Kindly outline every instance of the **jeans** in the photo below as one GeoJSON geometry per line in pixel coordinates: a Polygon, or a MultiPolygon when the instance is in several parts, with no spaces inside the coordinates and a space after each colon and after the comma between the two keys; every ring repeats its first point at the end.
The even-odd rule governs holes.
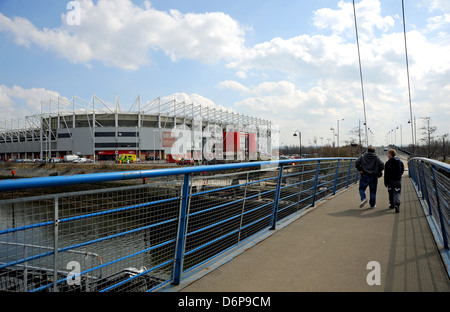
{"type": "Polygon", "coordinates": [[[396,182],[398,183],[391,183],[388,187],[389,200],[390,206],[400,206],[401,188],[401,182],[396,182]]]}
{"type": "Polygon", "coordinates": [[[378,177],[374,176],[368,176],[361,173],[361,177],[359,187],[359,192],[362,200],[366,198],[365,190],[366,192],[367,187],[369,187],[370,197],[369,201],[370,207],[374,207],[376,202],[376,196],[378,180],[378,177]]]}

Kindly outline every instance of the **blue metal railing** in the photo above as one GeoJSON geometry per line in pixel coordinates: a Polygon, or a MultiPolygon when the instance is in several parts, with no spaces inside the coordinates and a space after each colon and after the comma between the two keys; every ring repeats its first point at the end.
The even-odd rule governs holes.
{"type": "Polygon", "coordinates": [[[416,157],[418,158],[413,158],[408,162],[409,174],[416,188],[418,194],[421,199],[425,201],[428,209],[428,213],[433,219],[436,226],[440,233],[441,243],[445,249],[449,249],[450,227],[450,165],[431,159],[416,157]]]}
{"type": "Polygon", "coordinates": [[[314,206],[317,201],[357,182],[358,173],[354,165],[355,158],[318,158],[188,167],[171,169],[60,176],[0,181],[0,192],[15,191],[24,189],[124,181],[131,185],[84,191],[10,199],[0,201],[0,290],[32,291],[154,291],[168,283],[179,284],[185,275],[214,258],[252,238],[263,231],[275,229],[279,221],[307,208],[314,206]],[[99,255],[97,262],[89,264],[73,257],[82,253],[99,255]],[[71,272],[73,261],[85,263],[83,267],[71,272]],[[140,179],[148,179],[146,184],[141,184],[140,179]]]}

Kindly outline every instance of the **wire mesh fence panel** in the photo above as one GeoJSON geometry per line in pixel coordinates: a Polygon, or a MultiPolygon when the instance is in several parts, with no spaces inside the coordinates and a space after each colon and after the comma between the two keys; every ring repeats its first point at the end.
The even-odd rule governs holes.
{"type": "MultiPolygon", "coordinates": [[[[336,174],[337,169],[342,169],[341,167],[337,167],[338,162],[334,161],[322,161],[319,166],[317,179],[316,190],[316,200],[319,200],[333,193],[334,184],[338,182],[337,178],[339,177],[339,171],[337,177],[336,174]]],[[[347,176],[347,172],[345,172],[345,177],[347,176]]]]}
{"type": "Polygon", "coordinates": [[[450,242],[450,173],[442,171],[441,173],[438,169],[434,170],[435,182],[437,189],[437,193],[439,197],[439,201],[438,202],[440,210],[440,216],[438,211],[439,220],[444,228],[444,230],[440,232],[445,232],[447,242],[450,242]]]}
{"type": "Polygon", "coordinates": [[[23,276],[45,276],[39,284],[34,283],[31,289],[37,291],[101,291],[105,289],[127,291],[150,289],[170,279],[178,224],[180,183],[172,182],[163,184],[151,184],[102,190],[63,194],[57,196],[20,202],[0,203],[2,213],[9,211],[8,224],[2,225],[2,229],[6,227],[6,233],[1,232],[0,241],[2,269],[2,281],[10,280],[14,270],[16,276],[20,270],[23,276]],[[12,266],[14,261],[25,264],[12,266]],[[27,248],[25,256],[23,249],[25,243],[27,248]],[[20,222],[17,215],[24,216],[20,222]]]}
{"type": "Polygon", "coordinates": [[[248,185],[246,191],[246,197],[245,204],[243,208],[240,228],[239,239],[241,241],[245,240],[262,230],[268,228],[271,224],[278,180],[279,170],[280,169],[268,167],[258,172],[256,171],[250,172],[248,178],[248,185]]]}
{"type": "Polygon", "coordinates": [[[28,291],[46,283],[53,278],[53,267],[54,227],[54,199],[50,198],[40,198],[29,201],[14,200],[4,204],[0,204],[1,225],[0,234],[0,291],[28,291]],[[33,274],[33,268],[43,268],[38,275],[33,274]]]}
{"type": "Polygon", "coordinates": [[[283,169],[283,178],[281,183],[281,187],[278,211],[278,221],[310,205],[311,201],[305,201],[305,199],[311,198],[317,164],[309,164],[301,163],[299,164],[295,164],[285,165],[283,169]]]}
{"type": "Polygon", "coordinates": [[[448,249],[450,238],[450,198],[449,194],[450,188],[450,166],[444,163],[424,158],[414,158],[408,162],[409,175],[414,183],[419,197],[426,203],[428,213],[434,221],[435,226],[433,225],[437,233],[439,233],[441,242],[443,243],[444,247],[448,249]]]}
{"type": "Polygon", "coordinates": [[[439,212],[438,211],[438,207],[434,184],[433,176],[431,166],[429,166],[425,164],[422,165],[422,170],[423,174],[422,179],[424,195],[427,201],[429,201],[432,212],[432,215],[434,215],[438,216],[439,212]]]}
{"type": "Polygon", "coordinates": [[[186,271],[211,258],[219,254],[223,251],[236,245],[241,240],[243,221],[244,217],[249,195],[252,187],[262,188],[274,178],[263,171],[249,171],[247,172],[241,172],[211,176],[206,176],[194,177],[191,181],[191,187],[192,191],[189,204],[189,213],[184,258],[184,270],[186,271]]]}

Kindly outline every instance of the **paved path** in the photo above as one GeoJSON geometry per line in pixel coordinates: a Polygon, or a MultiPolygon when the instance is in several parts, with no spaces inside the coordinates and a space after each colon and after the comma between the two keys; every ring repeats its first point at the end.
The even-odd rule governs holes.
{"type": "Polygon", "coordinates": [[[307,214],[288,225],[278,229],[273,234],[199,279],[189,279],[182,285],[172,288],[171,291],[206,292],[291,292],[312,291],[335,292],[359,291],[376,292],[407,291],[450,292],[450,282],[416,193],[407,174],[404,176],[401,211],[398,215],[388,207],[387,191],[380,178],[376,208],[359,208],[358,186],[355,185],[324,202],[307,214]],[[380,266],[380,285],[368,285],[367,276],[375,272],[373,267],[367,268],[368,262],[377,261],[380,266]]]}

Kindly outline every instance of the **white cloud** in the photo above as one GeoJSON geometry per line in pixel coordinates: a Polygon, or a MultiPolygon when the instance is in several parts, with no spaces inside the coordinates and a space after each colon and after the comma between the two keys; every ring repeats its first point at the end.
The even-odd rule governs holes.
{"type": "MultiPolygon", "coordinates": [[[[361,31],[362,36],[361,40],[368,40],[372,39],[376,30],[379,30],[384,32],[394,26],[394,18],[390,16],[381,16],[381,3],[377,0],[363,0],[360,2],[355,4],[357,21],[358,27],[361,31]]],[[[354,24],[354,17],[353,6],[351,2],[340,1],[338,4],[339,9],[335,10],[327,8],[317,10],[314,15],[313,22],[316,27],[320,29],[330,29],[335,33],[340,34],[349,31],[349,35],[355,35],[354,24]]]]}
{"type": "Polygon", "coordinates": [[[293,83],[286,81],[282,81],[278,82],[264,82],[254,88],[253,93],[257,95],[258,96],[273,96],[278,97],[289,96],[295,93],[296,91],[296,87],[293,83]]]}
{"type": "Polygon", "coordinates": [[[327,8],[320,9],[314,12],[313,24],[319,29],[331,29],[333,32],[341,34],[345,31],[354,27],[353,12],[352,4],[341,1],[338,4],[339,10],[335,10],[327,8]]]}
{"type": "MultiPolygon", "coordinates": [[[[325,115],[328,110],[325,103],[332,99],[326,90],[320,87],[314,87],[305,92],[297,88],[294,83],[287,81],[279,81],[277,82],[264,82],[256,86],[249,88],[251,96],[235,104],[236,107],[249,111],[258,111],[258,113],[268,119],[278,119],[278,121],[287,120],[298,119],[301,114],[302,119],[308,120],[308,116],[315,115],[325,115]]],[[[334,101],[338,98],[334,96],[334,101]]]]}
{"type": "Polygon", "coordinates": [[[248,93],[249,92],[249,88],[246,87],[242,84],[236,81],[226,80],[228,81],[223,81],[218,84],[217,87],[221,89],[229,89],[237,91],[244,93],[248,93]]]}
{"type": "Polygon", "coordinates": [[[247,78],[247,73],[244,71],[240,71],[236,72],[236,75],[238,78],[245,79],[247,78]]]}
{"type": "Polygon", "coordinates": [[[450,27],[449,28],[450,22],[450,13],[445,13],[445,14],[438,16],[431,17],[427,19],[428,24],[427,27],[427,31],[443,31],[446,36],[448,32],[450,27]]]}
{"type": "Polygon", "coordinates": [[[2,112],[2,120],[10,120],[12,119],[17,120],[18,116],[22,119],[26,116],[28,116],[39,113],[41,109],[41,100],[46,101],[50,99],[55,100],[59,97],[59,93],[54,91],[48,90],[41,88],[37,88],[25,89],[19,86],[15,85],[11,88],[4,85],[0,85],[0,108],[2,112]]]}
{"type": "Polygon", "coordinates": [[[193,103],[195,105],[200,105],[204,107],[213,108],[214,110],[214,108],[225,111],[232,112],[236,112],[234,109],[225,107],[221,105],[216,104],[215,102],[201,95],[197,94],[175,93],[174,94],[162,97],[161,98],[161,102],[164,103],[175,100],[178,103],[184,102],[185,104],[189,104],[193,103]]]}
{"type": "Polygon", "coordinates": [[[80,0],[81,7],[80,18],[80,25],[70,25],[66,24],[67,14],[62,15],[62,24],[59,28],[47,29],[38,29],[29,20],[19,17],[9,18],[0,13],[0,31],[12,34],[16,43],[30,48],[35,45],[55,53],[75,63],[88,64],[92,61],[97,60],[109,65],[129,70],[134,70],[151,62],[150,51],[160,49],[174,60],[182,58],[194,59],[200,62],[209,63],[217,62],[223,59],[230,60],[242,53],[244,41],[244,29],[228,15],[221,12],[215,12],[200,14],[187,13],[183,14],[176,10],[168,12],[159,11],[151,7],[150,2],[145,2],[144,8],[136,6],[129,0],[100,0],[95,4],[90,0],[80,0]]]}
{"type": "MultiPolygon", "coordinates": [[[[238,70],[244,70],[248,72],[252,70],[278,70],[296,76],[302,76],[317,79],[333,76],[338,79],[348,79],[353,80],[357,78],[358,62],[353,15],[353,7],[351,2],[339,1],[337,10],[327,8],[318,10],[314,12],[313,24],[320,30],[332,30],[330,35],[319,34],[315,35],[301,35],[286,39],[276,38],[256,45],[246,51],[240,58],[228,63],[228,67],[238,70]]],[[[361,47],[363,66],[370,66],[375,62],[379,65],[380,57],[384,53],[384,49],[397,54],[404,54],[402,40],[398,40],[393,44],[400,49],[393,51],[391,47],[392,42],[386,42],[382,39],[390,40],[387,33],[394,25],[394,17],[381,15],[381,3],[377,0],[364,0],[356,4],[358,19],[359,35],[362,42],[361,47]]],[[[396,57],[396,61],[400,61],[401,57],[396,57]]],[[[393,76],[397,76],[396,72],[393,76]]]]}
{"type": "Polygon", "coordinates": [[[234,104],[237,110],[246,114],[253,114],[257,113],[259,117],[271,120],[273,125],[280,126],[282,142],[286,144],[291,144],[297,142],[292,136],[295,130],[300,130],[305,140],[304,144],[314,136],[327,138],[331,136],[330,126],[335,125],[336,120],[346,115],[359,116],[362,111],[359,100],[353,94],[358,85],[345,87],[336,86],[332,80],[320,82],[308,90],[302,90],[296,87],[294,83],[288,81],[264,82],[256,86],[250,88],[251,96],[234,104]],[[335,105],[328,105],[332,103],[335,105]]]}
{"type": "Polygon", "coordinates": [[[420,5],[427,7],[430,12],[439,11],[441,11],[445,13],[450,13],[450,2],[447,0],[422,0],[420,5]]]}
{"type": "MultiPolygon", "coordinates": [[[[235,104],[238,108],[256,111],[265,117],[275,119],[277,123],[288,126],[290,121],[296,120],[298,127],[304,125],[304,129],[326,128],[325,124],[334,125],[335,119],[343,117],[356,120],[364,118],[359,77],[359,67],[351,2],[340,1],[338,10],[325,9],[317,11],[314,20],[316,26],[333,31],[328,35],[301,35],[287,39],[277,38],[254,46],[242,59],[230,62],[228,66],[237,70],[244,70],[248,73],[255,71],[277,70],[291,76],[293,89],[279,88],[280,82],[266,82],[256,87],[248,87],[252,95],[235,104]],[[308,90],[300,90],[296,82],[307,78],[309,82],[308,90]]],[[[409,106],[403,32],[393,32],[394,19],[389,16],[381,16],[380,1],[366,1],[358,2],[359,10],[358,25],[360,25],[361,45],[361,54],[368,122],[377,134],[379,144],[383,143],[384,131],[390,127],[404,123],[409,119],[409,106]]],[[[440,116],[435,118],[436,124],[441,131],[447,131],[449,105],[447,100],[450,96],[450,52],[449,37],[442,26],[447,24],[447,17],[444,15],[431,21],[441,30],[437,37],[429,37],[424,31],[414,30],[407,32],[409,64],[413,112],[418,116],[427,116],[433,112],[440,116]]]]}
{"type": "Polygon", "coordinates": [[[354,66],[358,63],[355,57],[355,45],[343,42],[341,37],[333,35],[329,37],[322,35],[301,35],[289,39],[275,38],[270,41],[258,44],[249,50],[240,58],[228,63],[227,67],[248,72],[252,70],[276,70],[297,76],[318,77],[332,73],[337,66],[346,66],[350,65],[354,66]]]}

